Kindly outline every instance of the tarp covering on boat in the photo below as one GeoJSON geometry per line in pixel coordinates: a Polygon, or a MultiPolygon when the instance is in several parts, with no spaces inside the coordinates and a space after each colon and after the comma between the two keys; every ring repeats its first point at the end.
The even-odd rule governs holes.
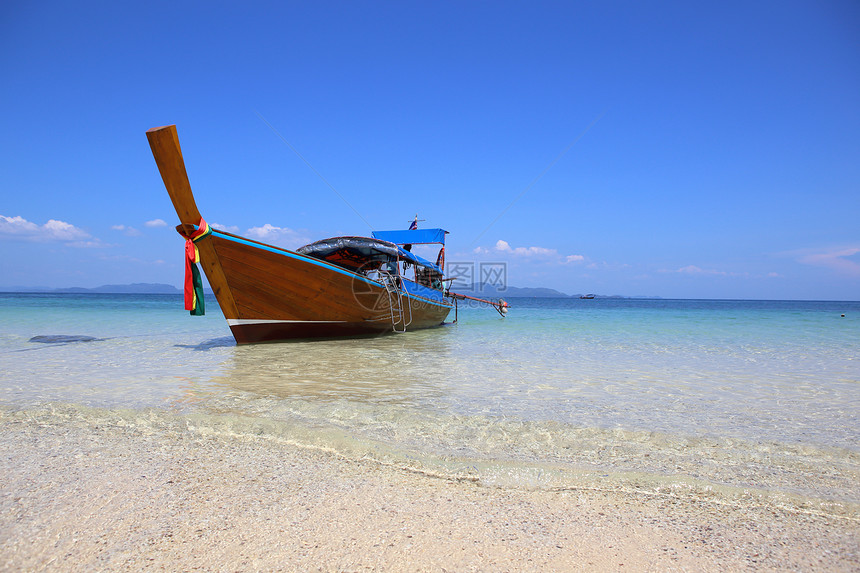
{"type": "Polygon", "coordinates": [[[415,254],[400,248],[401,259],[403,259],[414,264],[421,267],[425,267],[442,274],[443,270],[438,266],[431,262],[415,254]]]}
{"type": "Polygon", "coordinates": [[[447,232],[443,229],[439,228],[433,229],[396,230],[392,231],[372,231],[372,237],[400,245],[409,244],[445,244],[445,236],[447,232]]]}
{"type": "Polygon", "coordinates": [[[363,269],[370,270],[377,268],[382,264],[399,258],[413,264],[431,269],[442,274],[442,269],[430,262],[388,241],[364,237],[335,237],[318,241],[301,247],[295,251],[300,254],[328,261],[353,270],[363,269]]]}

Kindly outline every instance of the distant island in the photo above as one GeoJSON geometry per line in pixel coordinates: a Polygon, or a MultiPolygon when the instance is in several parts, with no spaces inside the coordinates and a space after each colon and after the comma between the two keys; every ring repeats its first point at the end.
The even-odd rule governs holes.
{"type": "Polygon", "coordinates": [[[459,294],[463,294],[471,296],[496,298],[505,296],[512,297],[530,297],[553,298],[566,298],[570,296],[554,289],[542,287],[519,287],[494,285],[479,283],[467,286],[452,285],[451,290],[459,294]]]}
{"type": "MultiPolygon", "coordinates": [[[[483,298],[526,297],[537,298],[579,298],[586,293],[579,293],[570,295],[554,289],[542,287],[519,287],[495,285],[484,283],[476,283],[469,286],[452,286],[451,290],[456,293],[483,298]]],[[[603,299],[615,299],[632,298],[619,295],[604,295],[596,294],[592,297],[603,299]]],[[[660,298],[658,297],[647,297],[650,298],[660,298]]],[[[593,296],[589,293],[589,297],[593,296]]]]}
{"type": "Polygon", "coordinates": [[[77,287],[57,288],[33,287],[0,287],[0,291],[6,292],[76,294],[94,293],[95,294],[183,294],[181,290],[172,285],[156,283],[131,283],[133,284],[113,285],[104,285],[92,288],[77,287]]]}
{"type": "MultiPolygon", "coordinates": [[[[77,287],[58,288],[14,286],[10,287],[0,287],[0,292],[71,294],[180,294],[184,292],[173,285],[160,283],[134,283],[130,284],[106,285],[91,288],[77,287]]],[[[457,293],[482,298],[524,297],[541,298],[580,298],[581,294],[569,295],[554,289],[542,287],[504,287],[497,285],[480,283],[465,287],[454,286],[451,290],[457,293]]],[[[618,295],[604,295],[596,294],[593,298],[612,299],[632,298],[618,295]]],[[[211,289],[207,288],[205,294],[212,294],[211,289]]]]}

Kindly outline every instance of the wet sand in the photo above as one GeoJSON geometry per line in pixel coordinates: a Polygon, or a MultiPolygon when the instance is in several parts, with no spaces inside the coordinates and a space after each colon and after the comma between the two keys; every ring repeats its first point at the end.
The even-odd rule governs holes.
{"type": "Polygon", "coordinates": [[[269,440],[208,437],[185,431],[149,431],[109,424],[96,426],[72,421],[54,424],[0,416],[0,571],[161,570],[258,571],[696,571],[755,570],[860,571],[860,524],[855,520],[768,508],[735,507],[701,500],[623,492],[505,490],[426,476],[368,461],[354,461],[269,440]]]}

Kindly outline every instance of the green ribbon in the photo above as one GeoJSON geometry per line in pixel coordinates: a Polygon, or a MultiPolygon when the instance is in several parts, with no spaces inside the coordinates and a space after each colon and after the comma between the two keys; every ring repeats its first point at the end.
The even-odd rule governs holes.
{"type": "Polygon", "coordinates": [[[190,310],[190,315],[195,316],[201,316],[205,314],[203,284],[201,275],[196,264],[191,264],[192,281],[196,302],[194,309],[190,310]]]}

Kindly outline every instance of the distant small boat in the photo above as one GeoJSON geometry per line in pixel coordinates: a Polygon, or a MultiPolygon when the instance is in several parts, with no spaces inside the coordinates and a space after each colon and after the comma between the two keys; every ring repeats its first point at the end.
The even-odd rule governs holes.
{"type": "Polygon", "coordinates": [[[592,294],[585,294],[587,295],[582,295],[578,298],[583,299],[594,299],[596,295],[592,294]]]}
{"type": "MultiPolygon", "coordinates": [[[[417,229],[417,217],[408,230],[373,232],[371,237],[342,236],[321,240],[293,251],[256,241],[209,227],[197,208],[188,179],[175,125],[148,129],[147,137],[164,183],[181,223],[175,228],[186,240],[185,306],[193,314],[203,314],[203,289],[196,263],[201,264],[237,344],[294,339],[352,336],[397,332],[440,326],[462,296],[445,290],[443,277],[446,231],[442,229],[417,229]],[[436,262],[432,263],[410,252],[416,243],[440,246],[436,262]]],[[[504,302],[480,301],[495,306],[503,315],[509,305],[504,302]]]]}

